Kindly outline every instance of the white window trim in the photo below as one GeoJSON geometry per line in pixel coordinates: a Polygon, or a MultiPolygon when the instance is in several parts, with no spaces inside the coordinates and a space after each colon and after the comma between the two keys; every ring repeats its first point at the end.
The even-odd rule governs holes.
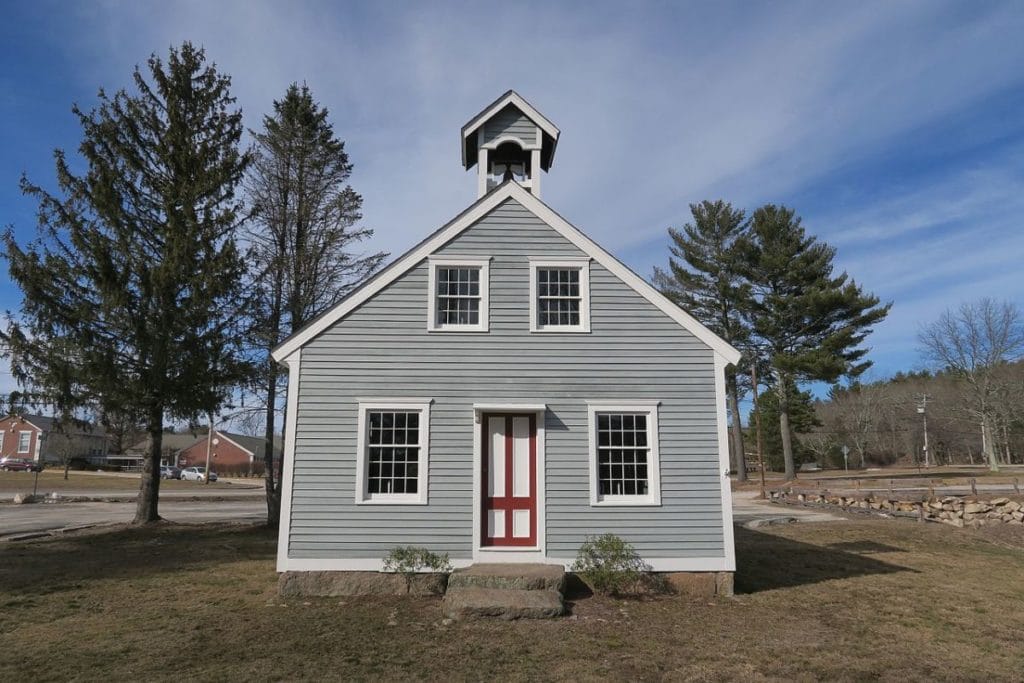
{"type": "Polygon", "coordinates": [[[358,399],[358,430],[356,464],[356,484],[355,503],[359,505],[424,505],[428,503],[429,439],[430,407],[433,399],[411,398],[358,399]],[[368,455],[367,412],[377,410],[420,411],[419,431],[420,451],[417,494],[375,494],[371,496],[368,492],[367,469],[368,455]]]}
{"type": "Polygon", "coordinates": [[[578,258],[542,259],[530,258],[530,281],[529,285],[530,301],[530,333],[587,333],[591,332],[590,309],[590,257],[579,257],[578,258]],[[542,327],[538,323],[538,313],[537,270],[544,268],[561,268],[578,269],[580,273],[579,281],[580,289],[580,325],[555,325],[542,327]]]}
{"type": "Polygon", "coordinates": [[[427,328],[429,332],[487,332],[489,328],[489,270],[490,258],[485,259],[464,257],[428,257],[427,328]],[[439,267],[476,267],[480,269],[480,298],[479,321],[477,325],[461,325],[455,324],[437,325],[437,281],[436,272],[439,267]]]}
{"type": "Polygon", "coordinates": [[[17,445],[17,454],[26,454],[31,452],[31,447],[32,439],[31,441],[32,430],[24,430],[18,432],[19,438],[17,445]],[[29,436],[27,444],[23,450],[22,445],[22,440],[25,435],[29,436]]]}
{"type": "Polygon", "coordinates": [[[609,403],[588,401],[588,434],[590,473],[590,506],[661,506],[660,471],[658,402],[609,403]],[[648,493],[644,495],[625,495],[603,496],[599,495],[597,432],[597,413],[644,413],[648,415],[647,424],[649,449],[648,470],[648,493]]]}

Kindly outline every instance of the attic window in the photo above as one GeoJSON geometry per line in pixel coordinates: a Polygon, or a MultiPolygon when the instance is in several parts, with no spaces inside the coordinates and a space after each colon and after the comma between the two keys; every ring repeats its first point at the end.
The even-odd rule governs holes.
{"type": "Polygon", "coordinates": [[[531,332],[590,332],[590,301],[589,258],[552,261],[548,260],[531,260],[531,332]]]}
{"type": "Polygon", "coordinates": [[[458,258],[431,258],[429,264],[428,331],[488,331],[489,286],[489,260],[458,258]]]}

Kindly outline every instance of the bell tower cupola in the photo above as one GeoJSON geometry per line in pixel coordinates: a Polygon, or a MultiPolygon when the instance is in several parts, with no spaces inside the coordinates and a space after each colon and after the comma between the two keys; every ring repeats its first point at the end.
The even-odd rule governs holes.
{"type": "Polygon", "coordinates": [[[512,180],[540,198],[541,171],[547,172],[551,167],[560,132],[554,125],[516,92],[509,90],[462,127],[461,135],[463,167],[468,170],[477,165],[478,177],[478,199],[507,180],[512,180]]]}

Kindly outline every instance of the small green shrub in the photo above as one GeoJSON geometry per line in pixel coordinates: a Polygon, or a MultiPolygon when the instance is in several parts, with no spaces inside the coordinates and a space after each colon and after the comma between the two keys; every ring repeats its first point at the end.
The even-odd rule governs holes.
{"type": "Polygon", "coordinates": [[[391,550],[384,559],[383,568],[385,572],[400,573],[405,580],[407,591],[411,590],[413,578],[420,571],[427,570],[437,573],[447,573],[453,570],[448,554],[437,554],[430,551],[425,548],[413,546],[400,546],[391,550]]]}
{"type": "Polygon", "coordinates": [[[614,595],[626,594],[637,591],[640,587],[644,577],[651,569],[639,556],[629,543],[614,534],[605,534],[597,537],[588,537],[579,550],[572,571],[579,575],[595,593],[614,595]]]}

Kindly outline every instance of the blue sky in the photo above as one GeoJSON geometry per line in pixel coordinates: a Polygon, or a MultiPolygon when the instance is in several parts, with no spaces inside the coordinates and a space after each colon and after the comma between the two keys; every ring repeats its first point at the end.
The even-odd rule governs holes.
{"type": "MultiPolygon", "coordinates": [[[[97,89],[128,86],[132,67],[186,39],[203,45],[221,69],[230,74],[248,126],[254,128],[291,81],[305,81],[326,107],[356,166],[351,184],[365,197],[365,224],[377,230],[372,248],[399,253],[475,200],[475,179],[459,167],[458,131],[462,124],[499,94],[513,87],[563,130],[557,160],[544,183],[544,200],[644,276],[667,261],[667,227],[687,221],[690,202],[721,197],[749,210],[767,201],[794,206],[810,231],[839,248],[838,266],[895,307],[869,340],[876,378],[919,365],[915,332],[948,306],[987,295],[1024,304],[1024,5],[1018,2],[947,2],[515,3],[483,9],[480,3],[164,2],[5,2],[0,11],[0,222],[12,225],[25,241],[34,233],[34,204],[17,190],[21,173],[46,186],[53,183],[52,148],[75,149],[81,136],[70,105],[93,106],[97,89]]],[[[0,273],[0,309],[17,310],[21,296],[0,273]]],[[[0,365],[0,392],[13,386],[0,365]]]]}

